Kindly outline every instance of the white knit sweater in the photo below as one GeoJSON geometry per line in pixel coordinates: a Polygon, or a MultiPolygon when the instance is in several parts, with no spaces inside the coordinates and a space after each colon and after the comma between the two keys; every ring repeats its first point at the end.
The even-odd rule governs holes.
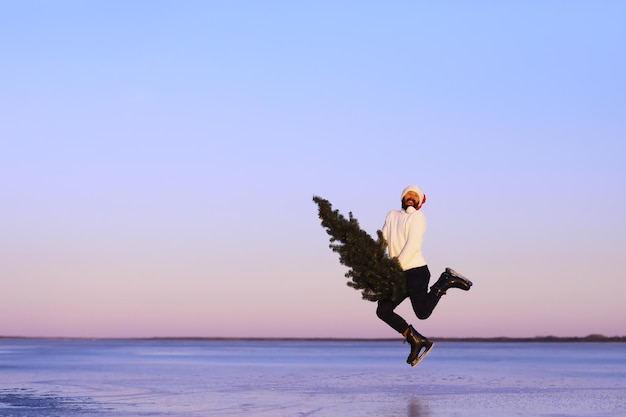
{"type": "Polygon", "coordinates": [[[419,210],[408,213],[404,210],[392,210],[387,215],[382,231],[384,237],[388,245],[388,252],[390,257],[397,257],[403,270],[406,270],[426,265],[422,252],[422,246],[424,235],[426,228],[426,220],[424,214],[419,210]]]}

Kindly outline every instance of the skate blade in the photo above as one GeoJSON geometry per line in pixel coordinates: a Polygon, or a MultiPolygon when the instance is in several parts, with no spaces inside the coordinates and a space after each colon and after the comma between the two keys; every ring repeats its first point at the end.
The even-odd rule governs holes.
{"type": "Polygon", "coordinates": [[[419,356],[411,364],[412,367],[414,367],[418,365],[428,354],[432,349],[434,346],[434,342],[430,347],[430,348],[424,351],[424,353],[419,356]]]}

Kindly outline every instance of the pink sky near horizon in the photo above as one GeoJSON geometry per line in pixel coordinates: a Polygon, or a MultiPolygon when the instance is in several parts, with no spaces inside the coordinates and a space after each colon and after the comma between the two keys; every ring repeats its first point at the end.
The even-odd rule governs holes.
{"type": "Polygon", "coordinates": [[[624,4],[617,1],[594,5],[561,1],[518,4],[363,4],[358,2],[301,4],[279,1],[260,4],[137,2],[70,3],[8,4],[0,20],[0,35],[5,39],[0,127],[0,336],[85,337],[313,337],[385,338],[398,336],[375,316],[375,305],[345,284],[344,272],[320,225],[312,195],[323,196],[346,216],[350,210],[373,237],[390,209],[398,208],[400,191],[409,184],[420,184],[429,198],[424,210],[428,223],[424,252],[434,279],[450,265],[475,281],[471,292],[449,291],[428,321],[416,320],[407,301],[399,310],[423,334],[434,337],[626,336],[626,270],[622,253],[626,245],[626,121],[626,70],[624,4]]]}

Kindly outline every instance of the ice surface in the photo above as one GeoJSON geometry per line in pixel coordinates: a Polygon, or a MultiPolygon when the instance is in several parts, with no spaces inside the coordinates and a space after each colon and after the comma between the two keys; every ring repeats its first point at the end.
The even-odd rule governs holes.
{"type": "Polygon", "coordinates": [[[0,344],[0,416],[189,416],[407,416],[411,417],[492,416],[588,416],[609,417],[626,416],[626,343],[478,343],[438,342],[429,356],[415,369],[405,363],[409,348],[400,342],[292,341],[146,341],[1,339],[0,344]]]}

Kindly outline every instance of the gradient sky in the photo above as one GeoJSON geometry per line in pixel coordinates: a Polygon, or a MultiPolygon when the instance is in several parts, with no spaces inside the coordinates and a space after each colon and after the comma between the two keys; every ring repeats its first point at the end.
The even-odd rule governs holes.
{"type": "Polygon", "coordinates": [[[42,1],[4,1],[0,7],[0,196],[0,335],[84,337],[398,337],[375,316],[375,305],[345,285],[344,272],[320,225],[312,195],[325,197],[345,215],[350,211],[373,236],[389,210],[398,208],[401,189],[414,182],[429,196],[424,210],[428,223],[424,252],[434,278],[448,265],[470,277],[475,284],[469,293],[451,290],[427,321],[416,320],[407,302],[398,310],[427,337],[626,335],[626,35],[626,1],[397,1],[42,1]]]}

